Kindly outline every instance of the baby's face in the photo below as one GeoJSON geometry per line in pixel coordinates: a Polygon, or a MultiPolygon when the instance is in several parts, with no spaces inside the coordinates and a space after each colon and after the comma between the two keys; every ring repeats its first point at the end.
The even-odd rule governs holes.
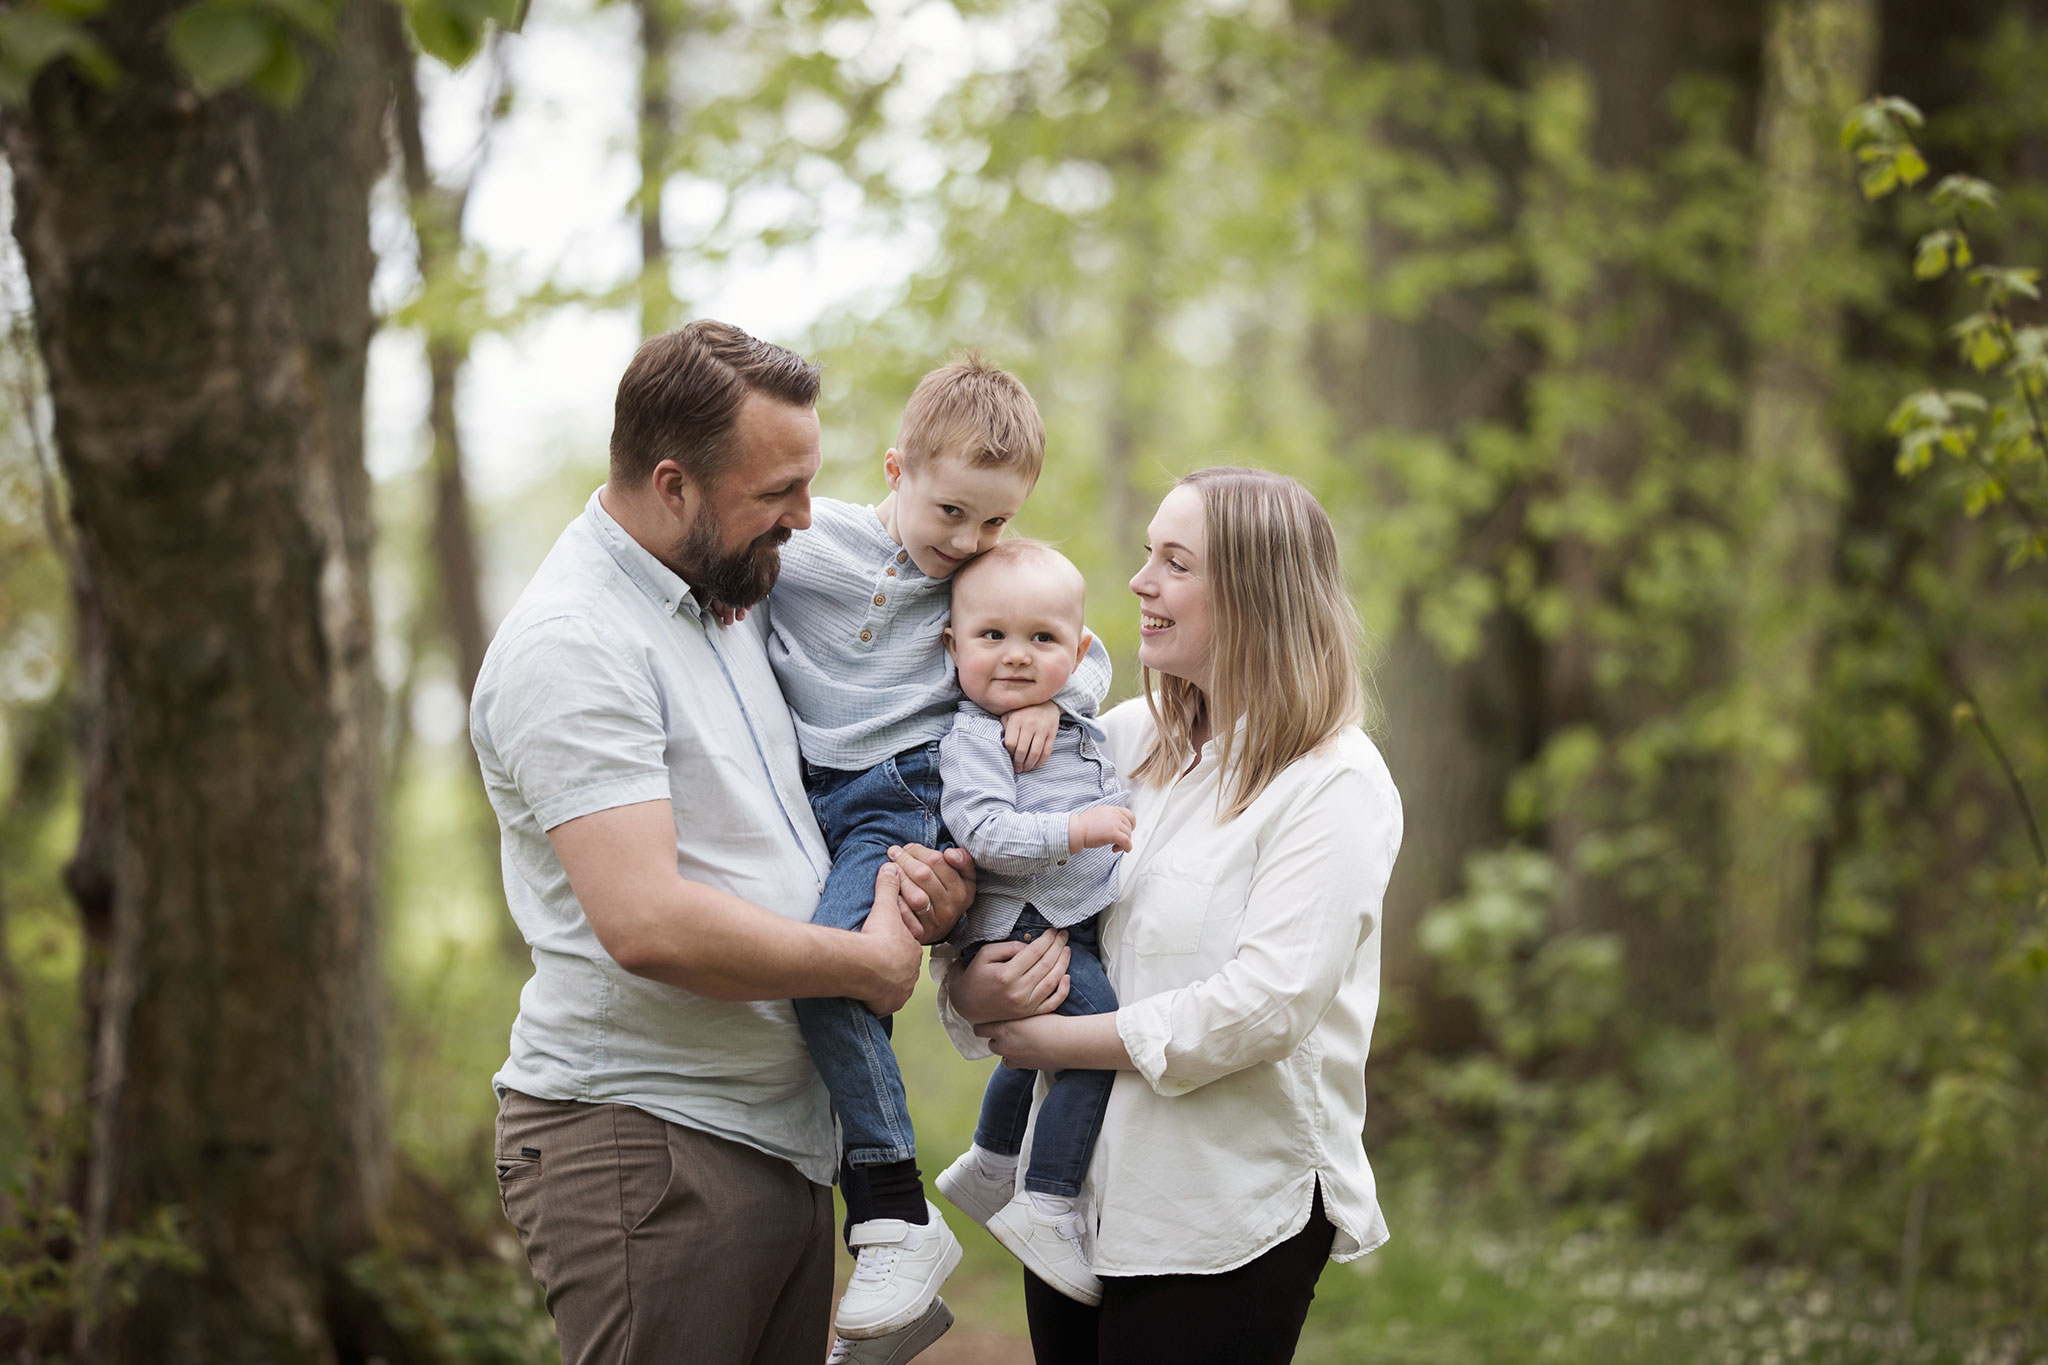
{"type": "Polygon", "coordinates": [[[1013,565],[991,566],[966,576],[954,589],[948,637],[963,694],[991,713],[997,715],[1053,699],[1065,684],[1086,650],[1082,595],[1071,578],[1047,563],[1027,561],[1013,565]]]}

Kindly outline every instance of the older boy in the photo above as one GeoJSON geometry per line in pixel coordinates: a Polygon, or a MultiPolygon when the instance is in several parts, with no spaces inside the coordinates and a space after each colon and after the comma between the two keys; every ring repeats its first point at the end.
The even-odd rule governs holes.
{"type": "MultiPolygon", "coordinates": [[[[851,930],[867,919],[876,872],[895,846],[942,842],[937,744],[949,731],[959,695],[943,641],[954,571],[995,544],[1030,492],[1042,463],[1044,434],[1034,402],[1016,378],[972,355],[927,375],[913,393],[883,467],[890,494],[873,508],[819,498],[812,503],[812,526],[789,541],[769,604],[769,657],[796,720],[810,801],[833,859],[812,923],[851,930]]],[[[923,1315],[961,1256],[958,1242],[925,1197],[907,1105],[886,1022],[858,999],[821,997],[796,1000],[796,1016],[840,1118],[850,1246],[858,1264],[833,1320],[840,1336],[857,1341],[893,1333],[923,1315]]],[[[1098,647],[1076,676],[1073,693],[1091,711],[1107,689],[1108,661],[1098,647]]],[[[1041,744],[1058,717],[1049,704],[1038,711],[1041,744]]]]}

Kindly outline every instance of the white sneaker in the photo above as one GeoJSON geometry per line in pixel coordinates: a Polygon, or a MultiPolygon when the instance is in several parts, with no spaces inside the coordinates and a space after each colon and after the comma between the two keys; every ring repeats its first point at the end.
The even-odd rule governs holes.
{"type": "Polygon", "coordinates": [[[977,1158],[978,1148],[971,1147],[938,1176],[935,1183],[944,1196],[977,1224],[985,1226],[1015,1195],[1015,1163],[1008,1178],[994,1179],[985,1172],[977,1158]]]}
{"type": "Polygon", "coordinates": [[[928,1222],[921,1226],[899,1219],[873,1219],[853,1225],[849,1240],[856,1253],[856,1268],[834,1314],[834,1327],[841,1336],[858,1342],[894,1333],[916,1322],[932,1305],[943,1282],[961,1262],[962,1248],[934,1205],[927,1201],[928,1222]]]}
{"type": "Polygon", "coordinates": [[[1028,1192],[1020,1192],[986,1223],[987,1231],[1037,1277],[1071,1299],[1093,1307],[1101,1303],[1101,1282],[1092,1270],[1092,1247],[1084,1217],[1079,1211],[1056,1217],[1038,1211],[1028,1192]]]}
{"type": "Polygon", "coordinates": [[[827,1360],[827,1365],[902,1365],[921,1353],[947,1331],[954,1322],[954,1316],[943,1299],[935,1299],[930,1307],[908,1326],[886,1335],[864,1340],[857,1340],[836,1336],[827,1360]]]}

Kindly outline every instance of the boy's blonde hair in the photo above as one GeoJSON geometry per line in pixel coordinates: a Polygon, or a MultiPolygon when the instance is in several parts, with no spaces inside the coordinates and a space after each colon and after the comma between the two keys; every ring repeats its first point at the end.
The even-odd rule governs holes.
{"type": "Polygon", "coordinates": [[[1254,468],[1222,467],[1191,472],[1176,485],[1192,488],[1202,501],[1205,525],[1204,575],[1212,630],[1211,678],[1207,694],[1185,679],[1144,671],[1145,692],[1157,732],[1131,777],[1162,787],[1188,768],[1195,758],[1194,732],[1205,717],[1225,775],[1222,817],[1230,820],[1245,811],[1283,770],[1333,737],[1342,727],[1364,721],[1366,697],[1360,654],[1362,627],[1345,585],[1335,534],[1327,514],[1307,488],[1292,478],[1254,468]]]}
{"type": "Polygon", "coordinates": [[[1041,417],[1027,389],[1016,377],[987,362],[978,352],[969,351],[965,357],[926,374],[913,392],[900,423],[895,449],[908,468],[916,469],[936,459],[954,459],[971,466],[1012,468],[1035,482],[1042,466],[1045,438],[1041,417]]]}

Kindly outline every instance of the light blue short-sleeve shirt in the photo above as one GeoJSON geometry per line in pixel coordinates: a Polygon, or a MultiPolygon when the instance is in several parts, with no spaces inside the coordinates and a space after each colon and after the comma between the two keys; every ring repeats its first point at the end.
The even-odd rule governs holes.
{"type": "Polygon", "coordinates": [[[553,826],[609,808],[666,798],[673,806],[679,872],[789,919],[809,922],[830,862],[803,791],[796,731],[769,664],[761,616],[724,628],[700,609],[687,584],[626,534],[593,495],[583,514],[566,529],[500,628],[478,677],[471,709],[471,734],[499,826],[508,908],[533,951],[534,974],[523,989],[507,1062],[493,1084],[544,1099],[622,1104],[783,1157],[819,1184],[834,1179],[838,1151],[829,1099],[809,1056],[788,1001],[722,1002],[624,972],[598,942],[546,835],[553,826]]]}

